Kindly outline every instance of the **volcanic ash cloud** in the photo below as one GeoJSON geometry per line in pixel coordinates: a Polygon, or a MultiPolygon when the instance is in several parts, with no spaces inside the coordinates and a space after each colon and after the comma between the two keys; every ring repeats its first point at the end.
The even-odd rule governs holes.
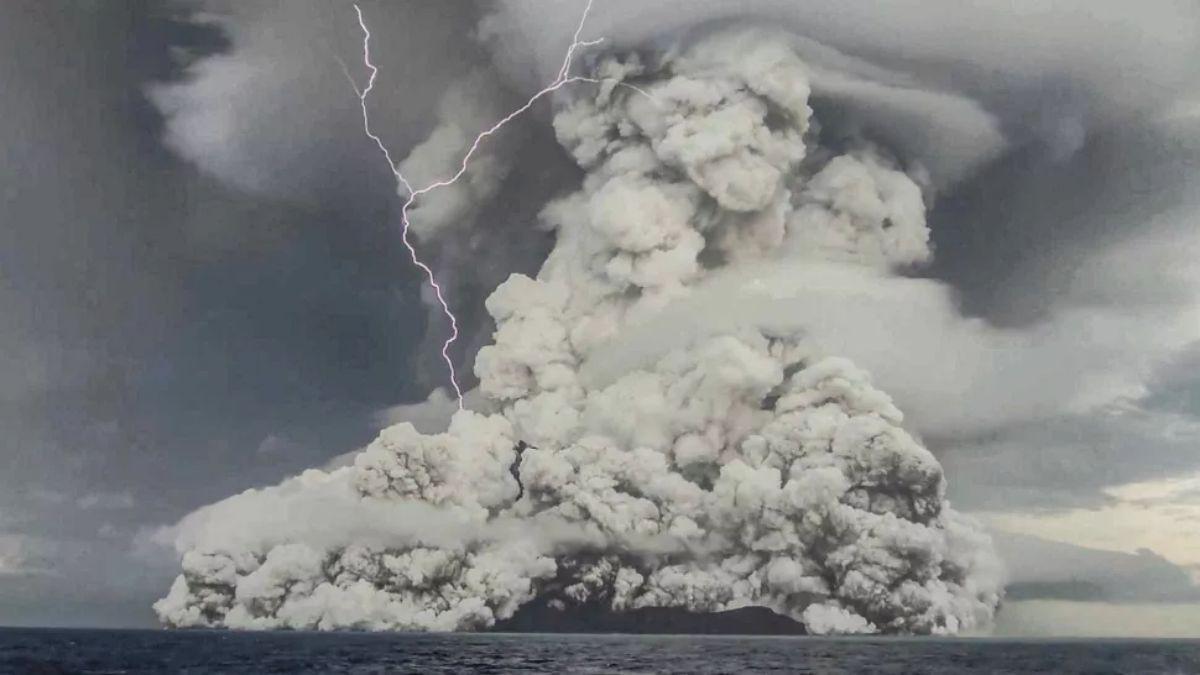
{"type": "Polygon", "coordinates": [[[1001,595],[999,567],[988,536],[947,505],[942,467],[902,426],[903,415],[856,364],[827,352],[800,328],[770,331],[756,325],[676,340],[647,364],[602,378],[580,377],[588,354],[705,284],[768,264],[804,268],[835,265],[877,276],[930,259],[923,190],[885,150],[863,142],[824,144],[810,108],[807,68],[785,39],[760,31],[717,32],[652,64],[633,56],[610,56],[593,66],[602,83],[561,106],[553,122],[559,139],[586,173],[579,190],[544,207],[541,224],[556,232],[556,245],[536,278],[513,275],[486,302],[497,329],[474,363],[485,405],[455,413],[445,434],[422,434],[406,423],[386,428],[348,467],[308,472],[275,487],[245,492],[191,514],[172,531],[184,570],[155,610],[166,625],[292,629],[467,630],[487,628],[535,599],[562,608],[580,604],[620,612],[649,606],[708,612],[759,605],[796,619],[814,633],[951,633],[989,623],[1001,595]]]}

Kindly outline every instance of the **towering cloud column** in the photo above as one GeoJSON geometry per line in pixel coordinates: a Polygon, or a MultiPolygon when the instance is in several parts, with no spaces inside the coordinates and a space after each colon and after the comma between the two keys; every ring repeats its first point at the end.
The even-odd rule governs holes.
{"type": "Polygon", "coordinates": [[[535,599],[561,609],[580,604],[620,612],[649,606],[708,612],[760,605],[800,621],[813,633],[951,633],[988,623],[1001,595],[998,564],[987,536],[947,505],[941,465],[903,427],[903,415],[862,369],[817,342],[803,327],[809,317],[762,321],[697,334],[630,331],[683,306],[697,287],[746,282],[759,270],[841,268],[877,279],[930,258],[922,189],[885,150],[860,140],[826,141],[811,114],[806,67],[785,38],[760,31],[715,32],[652,63],[635,55],[606,57],[593,67],[603,84],[562,105],[553,122],[559,139],[586,173],[579,190],[544,207],[541,224],[556,231],[556,245],[536,278],[512,276],[486,302],[496,324],[493,344],[481,350],[474,364],[485,405],[455,414],[446,433],[425,436],[406,423],[388,428],[348,466],[331,472],[310,471],[277,487],[244,493],[194,513],[176,529],[184,571],[155,609],[166,624],[180,626],[466,630],[488,627],[535,599]],[[588,360],[600,347],[639,355],[621,362],[637,364],[597,374],[588,360]]]}

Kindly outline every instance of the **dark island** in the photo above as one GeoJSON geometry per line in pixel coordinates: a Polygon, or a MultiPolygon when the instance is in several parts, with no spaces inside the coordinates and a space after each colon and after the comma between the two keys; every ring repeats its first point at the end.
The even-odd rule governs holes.
{"type": "Polygon", "coordinates": [[[521,607],[512,617],[497,622],[491,630],[495,632],[540,633],[595,633],[749,635],[805,635],[806,631],[801,623],[762,607],[748,607],[713,613],[693,612],[678,608],[650,607],[620,612],[616,612],[597,603],[588,603],[558,608],[546,602],[535,601],[521,607]]]}

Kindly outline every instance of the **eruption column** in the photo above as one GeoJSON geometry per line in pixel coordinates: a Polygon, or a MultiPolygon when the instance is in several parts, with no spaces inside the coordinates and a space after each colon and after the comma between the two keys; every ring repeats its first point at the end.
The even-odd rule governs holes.
{"type": "Polygon", "coordinates": [[[359,5],[354,5],[363,37],[363,60],[370,73],[366,86],[361,89],[351,80],[360,101],[365,133],[379,148],[397,181],[409,193],[401,210],[402,240],[409,253],[413,264],[422,270],[450,324],[451,333],[443,343],[441,354],[448,368],[450,381],[456,395],[459,407],[463,408],[463,397],[449,349],[459,336],[458,322],[432,269],[421,260],[409,236],[410,224],[408,212],[417,198],[439,188],[453,185],[465,174],[471,159],[485,140],[498,132],[508,123],[531,108],[538,100],[568,84],[579,82],[599,83],[598,79],[569,75],[570,67],[578,49],[599,44],[603,39],[582,41],[580,37],[594,0],[588,0],[567,50],[560,70],[554,80],[527,100],[525,104],[510,113],[478,135],[462,159],[458,171],[451,177],[436,181],[420,188],[414,188],[400,170],[399,166],[380,137],[372,131],[367,106],[367,99],[374,86],[379,70],[372,62],[370,55],[370,33],[359,5]]]}
{"type": "MultiPolygon", "coordinates": [[[[885,315],[896,306],[948,307],[944,289],[912,286],[895,273],[930,257],[926,193],[884,147],[837,135],[835,146],[822,145],[812,107],[812,73],[791,34],[731,25],[666,49],[647,66],[635,52],[608,55],[595,70],[646,83],[663,97],[658,111],[606,90],[571,101],[555,113],[554,136],[585,173],[574,192],[556,197],[538,216],[556,240],[536,276],[510,275],[485,302],[497,328],[475,361],[480,393],[493,412],[455,411],[442,433],[424,434],[407,422],[390,426],[352,460],[329,471],[311,470],[274,487],[245,492],[189,515],[174,530],[183,571],[154,609],[168,625],[265,629],[475,630],[585,621],[647,609],[713,613],[746,607],[762,607],[801,622],[808,633],[954,633],[988,624],[1002,596],[1001,568],[985,531],[950,508],[942,465],[904,427],[904,415],[855,363],[830,353],[859,323],[828,320],[828,307],[865,293],[885,315]]],[[[439,183],[406,193],[407,199],[457,179],[482,141],[543,94],[572,81],[571,60],[581,45],[579,27],[551,85],[460,150],[439,183]]]]}

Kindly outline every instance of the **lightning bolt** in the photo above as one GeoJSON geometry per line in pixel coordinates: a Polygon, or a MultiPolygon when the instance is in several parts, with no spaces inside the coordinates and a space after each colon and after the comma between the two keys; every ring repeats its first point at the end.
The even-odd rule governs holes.
{"type": "MultiPolygon", "coordinates": [[[[401,209],[402,240],[410,255],[412,263],[424,273],[444,314],[449,321],[451,330],[441,349],[441,355],[449,371],[449,378],[456,395],[459,408],[463,409],[463,395],[449,350],[459,336],[458,322],[432,269],[421,260],[410,238],[409,210],[418,198],[439,188],[453,185],[466,173],[469,163],[484,141],[497,133],[507,124],[533,107],[538,100],[570,84],[580,82],[599,83],[605,80],[569,74],[578,50],[603,43],[603,38],[585,41],[580,39],[594,0],[587,1],[557,75],[553,81],[531,96],[524,104],[478,134],[461,160],[458,170],[450,177],[435,181],[423,187],[415,188],[402,173],[398,163],[380,137],[372,131],[367,101],[375,85],[380,70],[372,63],[370,51],[371,34],[358,3],[354,5],[362,36],[363,63],[370,73],[366,85],[360,89],[347,69],[346,74],[359,98],[364,131],[380,150],[399,186],[403,186],[408,195],[401,209]]],[[[618,83],[651,98],[647,92],[631,84],[618,83]]]]}

